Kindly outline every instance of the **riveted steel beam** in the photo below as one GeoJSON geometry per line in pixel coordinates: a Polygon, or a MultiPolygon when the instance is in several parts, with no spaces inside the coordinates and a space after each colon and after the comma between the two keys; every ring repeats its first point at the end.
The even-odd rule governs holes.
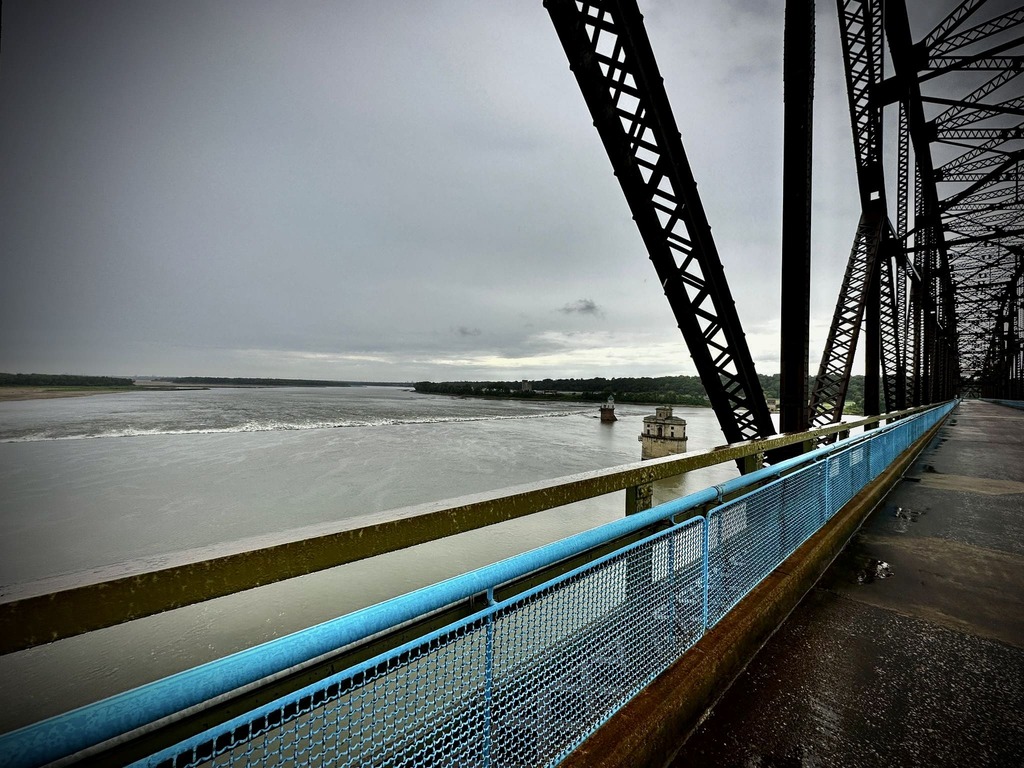
{"type": "Polygon", "coordinates": [[[784,153],[783,178],[782,269],[780,315],[780,428],[783,433],[805,431],[809,424],[808,402],[811,248],[811,195],[814,53],[814,0],[787,0],[784,61],[784,153]]]}
{"type": "Polygon", "coordinates": [[[727,440],[736,441],[774,434],[775,430],[697,188],[639,10],[634,0],[544,0],[547,9],[638,228],[712,406],[727,440]]]}
{"type": "Polygon", "coordinates": [[[883,222],[883,210],[877,203],[861,216],[854,241],[820,366],[812,388],[810,418],[812,425],[819,426],[839,420],[843,412],[856,349],[873,280],[878,268],[883,222]]]}

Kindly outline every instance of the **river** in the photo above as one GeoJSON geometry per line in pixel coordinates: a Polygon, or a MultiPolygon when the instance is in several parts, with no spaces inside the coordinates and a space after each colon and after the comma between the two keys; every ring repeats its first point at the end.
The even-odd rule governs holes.
{"type": "MultiPolygon", "coordinates": [[[[637,461],[642,419],[653,407],[618,404],[615,424],[600,423],[597,404],[527,400],[489,400],[426,395],[391,386],[341,388],[226,388],[184,391],[144,391],[73,398],[0,403],[0,594],[10,599],[40,579],[76,579],[94,569],[116,572],[123,564],[344,519],[637,461]]],[[[623,492],[327,571],[0,657],[0,732],[67,709],[621,517],[623,492]]],[[[686,419],[691,452],[725,442],[711,409],[677,407],[674,414],[686,419]]],[[[656,504],[736,475],[735,465],[727,464],[656,485],[656,504]]]]}

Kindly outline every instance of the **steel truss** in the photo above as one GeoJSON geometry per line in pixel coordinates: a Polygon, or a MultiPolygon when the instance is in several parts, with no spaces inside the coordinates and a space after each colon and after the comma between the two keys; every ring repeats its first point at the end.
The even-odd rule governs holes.
{"type": "Polygon", "coordinates": [[[840,293],[841,299],[837,304],[819,370],[812,389],[810,420],[813,425],[818,426],[838,421],[843,411],[859,336],[873,278],[878,272],[877,266],[879,249],[883,228],[882,209],[877,205],[861,215],[840,293]]]}
{"type": "Polygon", "coordinates": [[[1020,78],[1024,38],[1019,35],[1024,16],[1022,7],[992,14],[985,0],[966,0],[955,5],[945,20],[916,45],[912,43],[905,0],[889,0],[886,7],[888,40],[895,69],[894,79],[906,84],[902,95],[921,113],[921,120],[906,127],[913,143],[924,194],[923,219],[915,228],[933,227],[939,241],[928,244],[929,292],[940,328],[934,341],[933,369],[923,396],[935,401],[957,390],[974,395],[984,390],[993,397],[1021,389],[1020,342],[1021,338],[1020,305],[1020,254],[1024,244],[1024,199],[1019,172],[1024,155],[1024,92],[1020,78]]]}
{"type": "Polygon", "coordinates": [[[809,409],[811,425],[820,426],[838,420],[843,413],[853,362],[862,325],[866,322],[868,355],[865,382],[865,414],[878,412],[880,368],[887,383],[886,397],[895,403],[899,368],[899,342],[902,308],[896,301],[895,277],[889,257],[880,257],[881,245],[890,228],[886,219],[886,194],[881,152],[882,131],[881,112],[875,108],[873,97],[883,79],[883,24],[880,4],[857,0],[837,0],[861,208],[861,216],[815,383],[812,389],[809,409]],[[886,333],[879,332],[884,307],[889,326],[886,333]]]}
{"type": "MultiPolygon", "coordinates": [[[[837,0],[862,213],[825,348],[807,408],[813,427],[840,418],[861,332],[865,339],[865,414],[877,413],[883,399],[886,410],[943,400],[959,392],[1020,393],[1022,375],[1024,212],[1020,173],[1024,152],[1024,98],[1017,78],[1024,68],[1023,8],[985,14],[986,0],[962,0],[915,45],[905,1],[861,0],[837,0]],[[890,222],[882,150],[885,107],[897,107],[895,226],[890,222]],[[887,47],[893,72],[884,76],[887,47]]],[[[770,435],[774,430],[713,239],[635,0],[544,0],[549,13],[678,324],[727,439],[732,442],[770,435]]],[[[787,168],[806,169],[806,180],[793,183],[804,198],[785,219],[793,224],[791,243],[807,237],[809,222],[798,221],[809,210],[810,162],[787,136],[787,168]]],[[[806,112],[797,104],[786,127],[809,122],[814,63],[809,70],[794,69],[793,83],[806,78],[806,112]]],[[[792,0],[794,21],[813,11],[812,0],[792,0]]]]}
{"type": "Polygon", "coordinates": [[[546,6],[617,177],[726,439],[731,443],[770,435],[775,431],[696,186],[642,20],[635,0],[544,0],[546,6]]]}
{"type": "Polygon", "coordinates": [[[961,391],[993,391],[994,381],[1019,392],[1021,386],[1021,314],[1019,261],[1024,242],[1024,210],[1019,167],[1024,159],[1024,102],[1019,80],[1024,37],[1013,36],[1024,22],[1024,8],[985,15],[986,0],[964,0],[951,9],[942,21],[914,45],[904,0],[877,0],[837,0],[862,210],[861,220],[809,407],[815,426],[841,414],[846,387],[837,379],[849,374],[861,323],[865,328],[865,413],[872,413],[879,396],[872,380],[879,378],[886,409],[937,401],[961,391]],[[898,107],[895,226],[889,225],[882,152],[883,109],[898,107]],[[883,70],[887,45],[894,73],[887,79],[883,70]]]}

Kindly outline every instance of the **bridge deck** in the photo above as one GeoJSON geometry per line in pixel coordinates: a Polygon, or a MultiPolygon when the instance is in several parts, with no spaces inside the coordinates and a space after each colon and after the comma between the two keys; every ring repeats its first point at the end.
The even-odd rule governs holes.
{"type": "Polygon", "coordinates": [[[817,585],[792,614],[684,746],[673,765],[1024,765],[1024,598],[1024,411],[968,400],[955,411],[940,432],[817,585]]]}

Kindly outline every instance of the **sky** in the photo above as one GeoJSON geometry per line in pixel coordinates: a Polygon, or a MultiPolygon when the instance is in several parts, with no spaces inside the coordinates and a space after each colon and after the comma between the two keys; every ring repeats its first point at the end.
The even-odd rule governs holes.
{"type": "MultiPolygon", "coordinates": [[[[332,2],[247,0],[5,0],[0,36],[0,371],[155,376],[244,376],[389,381],[688,375],[696,372],[541,0],[332,2]]],[[[640,1],[646,24],[758,373],[778,373],[781,236],[783,2],[743,0],[640,1]]],[[[860,212],[834,4],[818,2],[810,368],[816,370],[860,212]]]]}

